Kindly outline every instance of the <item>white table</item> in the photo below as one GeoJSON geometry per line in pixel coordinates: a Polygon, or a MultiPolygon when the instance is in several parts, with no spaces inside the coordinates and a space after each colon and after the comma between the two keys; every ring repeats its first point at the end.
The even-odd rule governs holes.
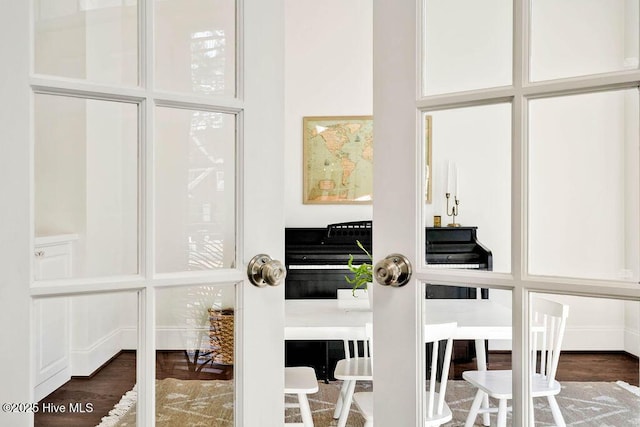
{"type": "MultiPolygon", "coordinates": [[[[325,299],[321,300],[285,300],[285,340],[330,340],[365,339],[365,323],[373,321],[373,313],[369,310],[367,301],[347,302],[335,299],[325,299]]],[[[477,370],[486,370],[486,357],[484,341],[488,339],[512,339],[511,313],[510,309],[489,300],[481,299],[424,299],[424,306],[426,324],[446,323],[455,321],[458,325],[454,339],[476,341],[477,370]]],[[[488,426],[488,415],[484,421],[488,426]]],[[[482,405],[488,406],[488,401],[482,405]]]]}
{"type": "MultiPolygon", "coordinates": [[[[364,325],[368,322],[372,322],[372,312],[368,310],[366,302],[347,303],[334,299],[324,299],[320,300],[285,300],[285,340],[335,340],[364,338],[364,325]]],[[[480,299],[426,299],[424,303],[426,324],[453,322],[459,323],[455,339],[471,339],[475,340],[496,339],[511,339],[511,310],[492,301],[480,299]]]]}

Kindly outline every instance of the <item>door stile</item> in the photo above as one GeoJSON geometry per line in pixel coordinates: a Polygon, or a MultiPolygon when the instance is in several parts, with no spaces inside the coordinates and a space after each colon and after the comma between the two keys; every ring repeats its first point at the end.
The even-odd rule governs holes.
{"type": "MultiPolygon", "coordinates": [[[[0,211],[0,226],[3,243],[0,247],[0,256],[3,274],[0,286],[0,322],[4,326],[2,344],[3,349],[0,366],[0,375],[4,383],[11,387],[0,387],[0,402],[32,402],[33,394],[35,358],[31,350],[33,346],[30,339],[32,302],[29,292],[29,286],[32,280],[33,228],[32,165],[33,137],[30,127],[31,91],[29,85],[30,57],[30,38],[24,34],[29,27],[30,3],[16,0],[3,5],[3,10],[0,16],[0,28],[15,36],[0,44],[0,54],[3,59],[3,66],[0,72],[0,90],[5,101],[0,106],[0,189],[3,207],[0,211]]],[[[34,413],[0,412],[0,425],[24,426],[32,425],[34,413]]]]}
{"type": "Polygon", "coordinates": [[[138,84],[147,94],[140,104],[139,153],[140,181],[139,185],[140,191],[139,252],[140,256],[139,263],[140,269],[139,274],[146,279],[147,285],[139,294],[138,346],[136,370],[138,389],[137,403],[140,409],[136,416],[136,424],[140,426],[146,425],[155,427],[155,412],[156,391],[155,387],[156,369],[156,343],[155,324],[156,294],[153,279],[155,275],[155,230],[156,226],[154,213],[155,199],[155,151],[153,142],[155,134],[155,99],[147,95],[154,84],[154,63],[155,59],[154,44],[154,1],[148,0],[138,3],[138,18],[139,30],[138,43],[139,57],[138,84]]]}
{"type": "MultiPolygon", "coordinates": [[[[242,164],[240,191],[242,197],[238,200],[241,248],[238,252],[239,268],[245,272],[247,264],[256,254],[265,253],[278,260],[284,259],[284,209],[283,205],[284,163],[284,3],[280,0],[266,2],[262,0],[241,0],[238,5],[241,12],[239,62],[238,96],[245,102],[240,118],[240,157],[242,164]]],[[[235,332],[240,336],[240,376],[236,379],[238,415],[235,426],[282,425],[284,413],[284,284],[259,288],[250,284],[246,277],[240,284],[237,317],[242,327],[235,332]]]]}
{"type": "MultiPolygon", "coordinates": [[[[373,232],[375,262],[392,253],[404,254],[414,266],[420,265],[418,243],[418,221],[420,209],[417,204],[421,174],[416,166],[418,158],[416,144],[418,134],[416,101],[417,55],[417,22],[418,2],[383,0],[373,4],[374,50],[373,74],[375,84],[373,98],[374,132],[376,140],[376,155],[374,159],[374,180],[373,217],[376,225],[373,232]]],[[[377,425],[422,426],[422,386],[420,368],[422,353],[420,349],[421,295],[419,281],[414,278],[405,286],[397,288],[375,285],[373,318],[375,349],[375,370],[374,417],[377,425]]]]}
{"type": "Polygon", "coordinates": [[[156,348],[156,343],[154,330],[155,320],[155,289],[152,285],[138,292],[138,308],[139,312],[138,317],[138,347],[136,369],[136,383],[138,388],[137,403],[139,409],[136,414],[136,425],[154,427],[155,423],[155,380],[156,374],[155,370],[156,348]]]}

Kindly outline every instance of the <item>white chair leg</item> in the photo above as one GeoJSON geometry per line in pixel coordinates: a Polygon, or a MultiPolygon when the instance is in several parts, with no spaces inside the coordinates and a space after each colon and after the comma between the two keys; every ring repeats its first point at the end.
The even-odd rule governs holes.
{"type": "Polygon", "coordinates": [[[333,418],[337,420],[340,416],[343,404],[343,400],[347,390],[349,381],[345,380],[342,384],[341,389],[339,393],[335,408],[333,418]]]}
{"type": "Polygon", "coordinates": [[[486,395],[482,390],[478,390],[470,408],[465,424],[465,427],[472,427],[474,424],[477,417],[480,406],[482,404],[484,396],[486,395]]]}
{"type": "Polygon", "coordinates": [[[531,398],[529,402],[529,425],[533,427],[534,425],[535,427],[535,414],[534,409],[533,398],[531,398]]]}
{"type": "Polygon", "coordinates": [[[345,427],[350,410],[355,389],[356,381],[354,380],[349,382],[348,386],[344,398],[343,396],[342,408],[338,422],[336,427],[345,427]]]}
{"type": "Polygon", "coordinates": [[[300,413],[303,423],[304,427],[313,427],[313,422],[312,415],[310,407],[306,393],[298,393],[298,397],[300,408],[300,413]]]}
{"type": "MultiPolygon", "coordinates": [[[[483,425],[486,426],[490,426],[490,413],[486,412],[482,414],[483,425]]],[[[487,394],[484,394],[481,407],[484,409],[488,409],[489,407],[489,398],[487,394]]]]}
{"type": "MultiPolygon", "coordinates": [[[[475,340],[476,356],[476,366],[479,371],[487,371],[487,362],[485,348],[485,340],[477,339],[475,340]]],[[[482,417],[484,426],[490,426],[490,418],[489,413],[483,413],[482,417]]],[[[489,409],[489,400],[488,395],[485,394],[483,399],[482,406],[483,409],[489,409]]]]}
{"type": "Polygon", "coordinates": [[[499,399],[498,413],[497,426],[500,427],[506,427],[507,411],[507,400],[505,399],[499,399]]]}
{"type": "Polygon", "coordinates": [[[566,424],[561,413],[559,406],[555,398],[555,396],[551,395],[548,398],[549,405],[555,422],[558,427],[566,427],[566,424]]]}

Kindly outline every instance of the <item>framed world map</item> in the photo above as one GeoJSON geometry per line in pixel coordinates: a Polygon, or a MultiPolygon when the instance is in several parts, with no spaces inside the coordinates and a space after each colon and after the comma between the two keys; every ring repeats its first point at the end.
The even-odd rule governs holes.
{"type": "Polygon", "coordinates": [[[373,123],[372,116],[343,116],[339,117],[303,117],[303,204],[367,204],[372,202],[373,178],[373,123]]]}

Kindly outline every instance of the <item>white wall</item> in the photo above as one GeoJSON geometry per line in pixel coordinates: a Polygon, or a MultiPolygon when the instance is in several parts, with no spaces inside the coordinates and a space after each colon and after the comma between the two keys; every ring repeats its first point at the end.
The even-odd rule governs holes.
{"type": "Polygon", "coordinates": [[[372,69],[372,0],[285,0],[285,163],[287,167],[285,178],[285,223],[287,227],[323,227],[330,223],[372,219],[372,205],[303,205],[303,170],[302,121],[304,116],[328,116],[371,115],[373,86],[372,69]]]}
{"type": "Polygon", "coordinates": [[[131,336],[136,337],[137,334],[125,334],[132,329],[131,318],[135,319],[133,325],[133,331],[137,331],[137,294],[133,292],[119,293],[71,297],[70,356],[71,374],[75,376],[87,376],[93,373],[122,349],[137,348],[137,341],[130,342],[131,336]],[[126,310],[128,322],[122,319],[122,313],[126,310]]]}

